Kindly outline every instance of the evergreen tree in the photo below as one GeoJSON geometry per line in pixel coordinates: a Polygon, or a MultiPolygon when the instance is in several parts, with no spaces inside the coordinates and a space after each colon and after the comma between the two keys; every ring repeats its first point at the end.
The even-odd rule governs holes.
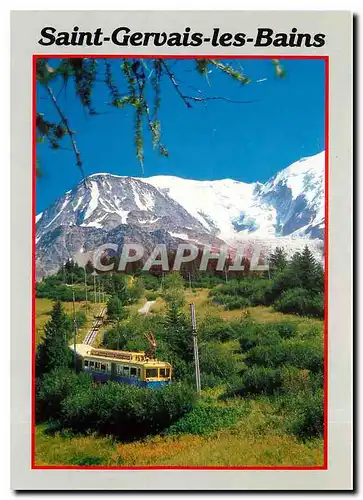
{"type": "Polygon", "coordinates": [[[164,288],[163,297],[165,301],[169,307],[173,306],[177,309],[181,309],[183,306],[185,301],[184,294],[184,281],[181,275],[177,272],[173,272],[166,277],[164,281],[164,288]]]}
{"type": "Polygon", "coordinates": [[[129,301],[129,295],[125,276],[118,274],[108,275],[104,276],[103,281],[104,286],[106,291],[112,295],[117,297],[121,302],[122,305],[126,305],[129,301]]]}
{"type": "Polygon", "coordinates": [[[72,354],[68,345],[70,333],[70,324],[68,316],[66,315],[60,302],[56,302],[53,307],[50,319],[44,328],[44,336],[43,343],[38,347],[36,363],[37,367],[37,375],[41,375],[54,369],[69,367],[72,361],[72,354]]]}
{"type": "Polygon", "coordinates": [[[273,276],[282,271],[286,268],[287,262],[287,258],[286,253],[282,247],[276,247],[275,251],[270,255],[269,260],[269,265],[270,275],[273,276]]]}
{"type": "Polygon", "coordinates": [[[323,291],[323,287],[324,283],[322,266],[317,262],[307,245],[304,248],[303,252],[299,255],[297,259],[293,264],[294,271],[297,273],[300,283],[301,287],[308,290],[318,292],[323,291]]]}
{"type": "Polygon", "coordinates": [[[177,301],[173,301],[168,304],[166,315],[166,340],[171,349],[177,357],[182,359],[185,361],[191,361],[193,357],[193,352],[192,333],[186,317],[177,301]]]}
{"type": "Polygon", "coordinates": [[[117,297],[119,296],[114,295],[109,298],[107,302],[107,315],[110,320],[119,320],[124,319],[127,315],[125,308],[124,310],[123,304],[119,298],[117,297]]]}

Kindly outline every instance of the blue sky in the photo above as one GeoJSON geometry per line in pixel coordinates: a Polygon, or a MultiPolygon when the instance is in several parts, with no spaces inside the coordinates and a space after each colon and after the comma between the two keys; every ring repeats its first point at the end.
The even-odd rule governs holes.
{"type": "MultiPolygon", "coordinates": [[[[168,64],[180,81],[180,87],[186,95],[198,95],[197,89],[209,96],[222,96],[234,100],[255,101],[247,104],[237,104],[222,100],[208,101],[207,107],[197,102],[188,110],[167,78],[162,82],[162,97],[160,115],[162,130],[162,141],[169,151],[169,158],[160,157],[153,149],[149,135],[145,134],[145,154],[144,175],[135,154],[134,137],[134,114],[131,108],[115,109],[106,104],[109,99],[108,91],[102,81],[103,64],[100,60],[100,74],[94,90],[94,103],[99,115],[90,117],[81,106],[70,85],[66,90],[61,90],[60,82],[53,84],[55,93],[59,95],[59,102],[76,134],[77,145],[81,153],[86,174],[102,172],[134,176],[173,175],[200,180],[230,178],[246,182],[260,181],[265,182],[278,171],[304,156],[314,155],[324,149],[325,69],[323,60],[281,60],[287,72],[285,79],[276,78],[271,60],[228,60],[233,67],[242,71],[254,81],[244,86],[216,70],[209,74],[209,85],[205,78],[195,72],[193,60],[169,60],[168,64]]],[[[43,174],[37,181],[37,214],[81,180],[80,173],[76,166],[73,153],[69,149],[51,150],[47,143],[37,145],[37,155],[43,174]]],[[[43,89],[38,86],[37,99],[37,111],[44,113],[47,119],[57,121],[57,115],[43,89]]],[[[119,60],[112,60],[113,71],[121,90],[125,88],[121,73],[119,60]]],[[[71,149],[67,136],[62,142],[62,146],[71,149]]]]}

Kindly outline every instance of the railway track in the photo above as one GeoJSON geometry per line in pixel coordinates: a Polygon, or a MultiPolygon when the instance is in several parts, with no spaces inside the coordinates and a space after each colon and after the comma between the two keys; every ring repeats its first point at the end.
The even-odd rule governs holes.
{"type": "Polygon", "coordinates": [[[87,334],[83,342],[83,344],[90,345],[93,343],[99,330],[102,325],[104,317],[106,311],[106,307],[103,307],[100,312],[93,324],[92,327],[87,334]]]}

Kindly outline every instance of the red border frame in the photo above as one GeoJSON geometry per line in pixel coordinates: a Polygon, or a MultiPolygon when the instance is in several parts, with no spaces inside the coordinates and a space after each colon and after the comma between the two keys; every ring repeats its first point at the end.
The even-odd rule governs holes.
{"type": "MultiPolygon", "coordinates": [[[[94,58],[154,58],[154,55],[118,54],[107,55],[109,54],[98,54],[33,54],[32,59],[32,348],[31,389],[32,393],[31,410],[31,469],[70,470],[328,470],[328,464],[328,247],[329,241],[328,237],[329,195],[329,56],[303,55],[298,56],[286,55],[245,55],[241,56],[235,55],[219,55],[218,58],[231,59],[317,59],[325,60],[325,211],[324,254],[325,268],[324,291],[324,391],[324,463],[320,466],[197,466],[86,466],[54,465],[35,465],[35,319],[36,247],[35,243],[36,229],[35,219],[36,215],[36,89],[36,58],[77,58],[81,57],[94,58]]],[[[156,56],[167,59],[183,59],[216,58],[212,55],[168,55],[156,56]]]]}

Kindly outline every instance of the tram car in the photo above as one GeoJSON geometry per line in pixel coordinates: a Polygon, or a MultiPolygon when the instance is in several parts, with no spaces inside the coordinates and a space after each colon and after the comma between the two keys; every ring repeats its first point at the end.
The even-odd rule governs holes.
{"type": "Polygon", "coordinates": [[[109,380],[144,387],[160,388],[171,383],[172,368],[171,364],[167,362],[163,362],[153,358],[149,358],[145,352],[117,351],[118,350],[98,349],[86,344],[76,344],[76,350],[77,356],[81,363],[82,371],[91,373],[95,381],[105,382],[109,380]]]}

